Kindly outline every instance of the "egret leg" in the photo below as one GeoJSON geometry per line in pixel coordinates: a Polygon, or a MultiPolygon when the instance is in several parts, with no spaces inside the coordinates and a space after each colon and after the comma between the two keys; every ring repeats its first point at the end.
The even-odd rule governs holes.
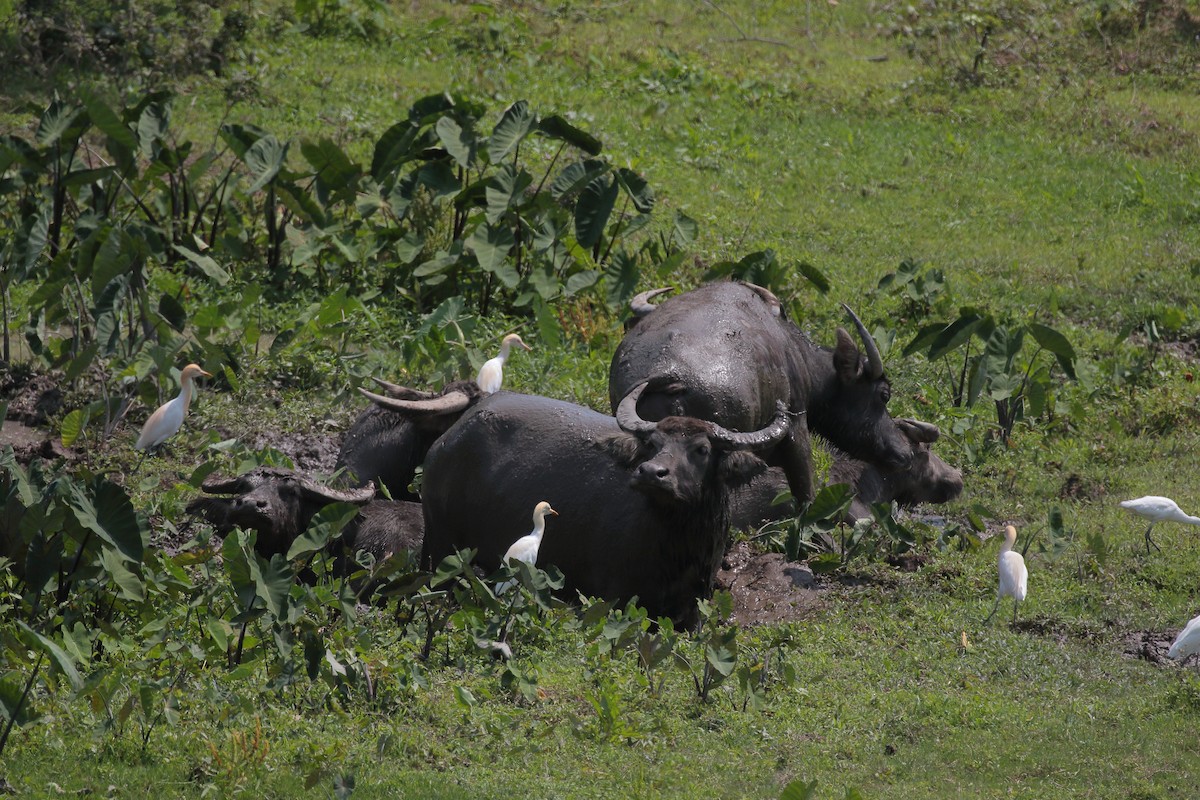
{"type": "Polygon", "coordinates": [[[1014,598],[1014,609],[1012,621],[1012,625],[1016,626],[1019,605],[1019,601],[1014,598]]]}
{"type": "Polygon", "coordinates": [[[1152,522],[1145,532],[1146,550],[1148,555],[1150,552],[1150,547],[1153,546],[1156,551],[1161,552],[1161,548],[1151,540],[1151,533],[1154,523],[1152,522]]]}
{"type": "Polygon", "coordinates": [[[1000,600],[998,595],[991,611],[987,617],[984,622],[985,625],[990,623],[992,619],[997,612],[1000,600]]]}

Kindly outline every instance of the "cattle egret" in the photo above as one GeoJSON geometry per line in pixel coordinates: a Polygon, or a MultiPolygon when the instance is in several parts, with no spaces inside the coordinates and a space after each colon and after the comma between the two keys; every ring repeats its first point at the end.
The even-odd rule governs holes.
{"type": "MultiPolygon", "coordinates": [[[[505,553],[503,561],[518,560],[532,565],[536,563],[541,541],[545,531],[546,522],[545,518],[548,514],[559,515],[547,501],[541,501],[535,507],[533,514],[534,527],[532,532],[516,540],[505,553]]],[[[497,593],[503,592],[516,583],[515,579],[501,583],[496,589],[497,593]]]]}
{"type": "Polygon", "coordinates": [[[1160,496],[1145,496],[1140,498],[1119,502],[1120,506],[1139,516],[1151,520],[1145,534],[1147,554],[1152,544],[1157,551],[1161,549],[1151,540],[1151,530],[1158,521],[1174,521],[1196,525],[1200,525],[1200,517],[1191,516],[1183,512],[1175,502],[1169,498],[1160,496]]]}
{"type": "Polygon", "coordinates": [[[1200,651],[1200,616],[1196,616],[1189,622],[1176,638],[1168,651],[1168,657],[1174,659],[1181,659],[1200,651]]]}
{"type": "Polygon", "coordinates": [[[181,389],[179,395],[158,408],[145,423],[135,445],[135,449],[147,452],[160,446],[180,429],[194,392],[193,380],[199,376],[213,377],[196,364],[189,364],[182,370],[180,378],[181,389]]]}
{"type": "Polygon", "coordinates": [[[518,334],[508,334],[502,341],[499,355],[485,362],[478,374],[476,382],[482,391],[486,394],[493,394],[501,389],[503,377],[503,367],[509,355],[512,346],[516,345],[528,351],[533,349],[523,342],[518,334]]]}
{"type": "Polygon", "coordinates": [[[1018,605],[1026,598],[1028,572],[1021,554],[1013,550],[1017,536],[1016,528],[1010,525],[1005,528],[1005,541],[1000,550],[998,560],[999,583],[996,602],[985,622],[989,622],[996,613],[1001,599],[1006,596],[1014,597],[1014,606],[1013,623],[1016,621],[1018,605]]]}

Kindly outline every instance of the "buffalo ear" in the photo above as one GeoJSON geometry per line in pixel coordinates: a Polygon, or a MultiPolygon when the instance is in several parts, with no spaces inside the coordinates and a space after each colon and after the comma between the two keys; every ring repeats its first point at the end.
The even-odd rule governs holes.
{"type": "Polygon", "coordinates": [[[720,468],[720,476],[724,485],[730,488],[737,488],[748,483],[756,476],[766,471],[767,465],[761,458],[746,450],[735,450],[725,454],[721,461],[720,468]]]}
{"type": "Polygon", "coordinates": [[[858,347],[844,328],[838,327],[836,333],[837,342],[833,354],[833,361],[836,373],[843,384],[853,383],[858,379],[861,373],[861,356],[858,347]]]}
{"type": "Polygon", "coordinates": [[[595,446],[608,454],[624,468],[632,468],[637,462],[637,457],[641,447],[641,442],[636,436],[622,431],[603,435],[597,438],[595,446]]]}

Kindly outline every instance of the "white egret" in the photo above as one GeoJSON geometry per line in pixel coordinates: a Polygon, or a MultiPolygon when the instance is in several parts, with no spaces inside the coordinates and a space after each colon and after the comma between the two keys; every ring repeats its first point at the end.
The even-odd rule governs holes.
{"type": "Polygon", "coordinates": [[[476,382],[482,391],[486,394],[495,393],[501,389],[503,377],[503,367],[509,355],[512,346],[516,345],[528,351],[533,349],[523,342],[520,336],[516,333],[505,336],[502,341],[499,355],[485,362],[479,371],[476,382]]]}
{"type": "Polygon", "coordinates": [[[177,396],[160,407],[151,415],[144,425],[135,445],[135,449],[142,450],[146,453],[160,446],[180,429],[194,392],[193,380],[200,376],[213,377],[196,364],[189,364],[182,370],[180,378],[181,390],[177,396]]]}
{"type": "Polygon", "coordinates": [[[1124,508],[1137,515],[1151,521],[1145,533],[1147,554],[1152,544],[1157,551],[1161,549],[1151,540],[1151,530],[1158,521],[1173,521],[1196,525],[1200,525],[1200,517],[1192,516],[1184,513],[1176,503],[1169,498],[1160,496],[1146,496],[1135,499],[1119,502],[1120,507],[1124,508]]]}
{"type": "Polygon", "coordinates": [[[1174,659],[1182,659],[1194,653],[1200,652],[1200,616],[1196,616],[1189,622],[1176,638],[1168,651],[1168,657],[1174,659]]]}
{"type": "MultiPolygon", "coordinates": [[[[504,556],[503,561],[518,560],[532,565],[536,562],[542,538],[545,532],[546,522],[546,516],[550,514],[559,515],[547,501],[541,501],[535,507],[533,514],[534,527],[532,532],[518,539],[509,547],[504,556]]],[[[496,587],[497,594],[503,592],[516,583],[515,579],[503,582],[496,587]]]]}
{"type": "Polygon", "coordinates": [[[1000,550],[998,558],[998,568],[999,582],[996,601],[991,612],[985,622],[989,622],[996,613],[1001,599],[1006,596],[1014,597],[1014,609],[1013,620],[1015,624],[1019,603],[1025,599],[1027,590],[1028,572],[1021,554],[1013,550],[1017,536],[1016,528],[1009,524],[1005,530],[1005,541],[1000,550]]]}

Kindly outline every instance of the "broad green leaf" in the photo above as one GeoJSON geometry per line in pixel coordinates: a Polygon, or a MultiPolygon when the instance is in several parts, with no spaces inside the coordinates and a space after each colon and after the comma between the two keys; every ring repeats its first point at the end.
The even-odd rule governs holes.
{"type": "Polygon", "coordinates": [[[127,562],[113,548],[103,547],[101,553],[101,562],[106,572],[120,590],[120,597],[139,602],[145,599],[145,587],[141,578],[127,566],[127,562]]]}
{"type": "Polygon", "coordinates": [[[469,128],[464,128],[454,119],[448,116],[444,116],[436,123],[435,130],[439,140],[445,148],[447,152],[459,166],[465,169],[473,166],[477,141],[473,131],[469,128]]]}
{"type": "Polygon", "coordinates": [[[612,212],[618,195],[619,189],[617,182],[604,175],[595,179],[584,188],[576,204],[575,217],[575,229],[576,239],[581,246],[588,249],[592,248],[600,241],[612,212]]]}
{"type": "Polygon", "coordinates": [[[466,242],[467,249],[474,253],[481,269],[497,276],[507,289],[515,289],[520,281],[520,277],[509,259],[509,254],[516,243],[512,231],[506,226],[492,226],[481,222],[466,242]]]}
{"type": "Polygon", "coordinates": [[[138,141],[133,132],[98,95],[90,91],[83,91],[82,97],[92,123],[108,137],[107,143],[110,154],[114,157],[119,168],[123,171],[129,171],[134,165],[134,154],[138,148],[138,141]]]}
{"type": "Polygon", "coordinates": [[[462,708],[468,711],[472,710],[477,703],[476,699],[469,689],[460,685],[455,685],[454,690],[455,696],[458,703],[462,708]]]}
{"type": "Polygon", "coordinates": [[[802,779],[797,779],[790,782],[784,789],[778,800],[813,800],[818,783],[815,779],[810,782],[806,782],[802,779]]]}
{"type": "Polygon", "coordinates": [[[256,594],[265,604],[268,611],[275,620],[285,621],[289,594],[295,577],[294,572],[285,557],[277,553],[272,556],[269,562],[251,552],[247,560],[251,577],[254,582],[256,594]]]}
{"type": "Polygon", "coordinates": [[[567,280],[565,287],[565,295],[569,297],[581,291],[594,285],[599,279],[600,275],[598,271],[594,270],[584,270],[571,275],[567,280]]]}
{"type": "Polygon", "coordinates": [[[694,243],[698,235],[698,223],[681,211],[676,211],[674,221],[672,236],[675,246],[681,249],[687,249],[694,243]]]}
{"type": "Polygon", "coordinates": [[[615,172],[616,178],[629,196],[638,212],[642,214],[648,214],[652,211],[654,204],[654,195],[649,185],[643,177],[627,168],[618,168],[615,172]]]}
{"type": "Polygon", "coordinates": [[[91,287],[93,298],[99,298],[113,280],[128,273],[133,266],[137,255],[137,249],[130,235],[123,228],[114,228],[106,232],[102,229],[96,235],[105,237],[96,251],[90,269],[92,278],[91,287]]]}
{"type": "Polygon", "coordinates": [[[827,294],[831,288],[831,284],[828,278],[813,265],[808,262],[802,261],[797,264],[797,271],[802,275],[822,294],[827,294]]]}
{"type": "Polygon", "coordinates": [[[239,612],[249,608],[252,602],[257,596],[256,584],[251,575],[250,561],[254,556],[252,551],[255,534],[238,531],[226,536],[221,548],[223,565],[239,601],[239,612]]]}
{"type": "Polygon", "coordinates": [[[544,300],[537,298],[532,302],[539,333],[539,340],[550,348],[557,347],[561,341],[562,324],[551,308],[544,300]]]}
{"type": "Polygon", "coordinates": [[[706,660],[718,674],[727,678],[733,671],[736,665],[736,656],[730,647],[723,642],[706,647],[706,660]]]}
{"type": "Polygon", "coordinates": [[[432,192],[434,200],[441,200],[456,196],[463,190],[463,186],[450,163],[444,160],[440,160],[426,164],[420,168],[416,174],[419,184],[425,186],[432,192]]]}
{"type": "Polygon", "coordinates": [[[603,161],[589,159],[571,164],[563,168],[551,183],[551,194],[556,200],[580,190],[597,177],[608,172],[609,166],[603,161]]]}
{"type": "Polygon", "coordinates": [[[62,420],[60,436],[63,447],[70,448],[77,441],[85,428],[88,420],[88,414],[86,409],[75,409],[67,414],[62,420]]]}
{"type": "Polygon", "coordinates": [[[45,147],[58,143],[62,138],[75,139],[86,127],[86,118],[83,109],[69,105],[60,100],[55,99],[46,109],[40,117],[35,139],[38,144],[45,147]]]}
{"type": "Polygon", "coordinates": [[[281,143],[272,135],[268,134],[257,141],[246,151],[243,159],[251,173],[253,180],[246,192],[255,193],[276,178],[284,164],[290,143],[281,143]]]}
{"type": "Polygon", "coordinates": [[[173,249],[208,277],[214,280],[218,285],[223,286],[230,280],[231,275],[212,258],[206,255],[199,253],[181,245],[173,245],[173,249]]]}
{"type": "Polygon", "coordinates": [[[26,623],[20,620],[16,620],[17,626],[33,639],[36,645],[47,653],[55,664],[67,679],[74,691],[80,691],[83,687],[83,680],[70,656],[54,641],[29,627],[26,623]]]}
{"type": "Polygon", "coordinates": [[[927,357],[931,361],[935,360],[966,343],[982,321],[981,317],[973,313],[967,313],[943,328],[941,332],[936,336],[931,344],[927,357]]]}
{"type": "Polygon", "coordinates": [[[532,177],[524,170],[517,170],[512,164],[505,164],[499,168],[486,185],[487,222],[494,225],[506,216],[511,209],[518,209],[522,203],[525,192],[532,183],[532,177]]]}
{"type": "Polygon", "coordinates": [[[286,555],[287,560],[291,561],[321,550],[360,512],[360,506],[343,502],[336,502],[323,507],[310,521],[305,531],[293,541],[286,555]]]}
{"type": "Polygon", "coordinates": [[[1027,327],[1030,333],[1040,346],[1055,355],[1060,365],[1069,378],[1075,379],[1075,367],[1076,355],[1072,346],[1063,334],[1053,329],[1038,323],[1032,323],[1027,327]]]}
{"type": "Polygon", "coordinates": [[[166,135],[169,128],[171,109],[169,103],[163,102],[154,102],[147,105],[141,112],[138,118],[137,129],[137,135],[141,152],[147,158],[153,157],[157,145],[166,135]]]}
{"type": "Polygon", "coordinates": [[[515,150],[532,129],[536,122],[536,116],[529,110],[527,101],[521,99],[508,107],[495,127],[487,145],[488,156],[491,164],[498,164],[510,153],[515,150]]]}
{"type": "Polygon", "coordinates": [[[606,300],[611,309],[620,309],[624,307],[635,292],[641,276],[636,258],[630,256],[622,250],[618,250],[613,256],[605,267],[604,272],[606,283],[606,300]]]}
{"type": "Polygon", "coordinates": [[[230,147],[238,158],[244,160],[249,150],[255,143],[268,136],[266,131],[252,124],[232,123],[225,123],[220,126],[220,136],[230,147]]]}
{"type": "Polygon", "coordinates": [[[314,170],[320,186],[326,191],[333,193],[355,189],[361,170],[345,153],[337,144],[327,137],[322,137],[316,144],[310,141],[302,142],[301,153],[314,170]]]}
{"type": "Polygon", "coordinates": [[[158,312],[172,328],[181,333],[185,330],[187,322],[187,313],[181,303],[172,295],[163,293],[160,297],[158,305],[158,312]]]}
{"type": "Polygon", "coordinates": [[[104,541],[116,548],[126,559],[135,563],[142,563],[145,545],[145,529],[126,491],[121,487],[103,478],[98,478],[91,486],[91,497],[79,483],[71,483],[69,504],[76,518],[83,527],[95,533],[104,541]]]}
{"type": "Polygon", "coordinates": [[[407,120],[393,125],[379,138],[374,148],[371,166],[371,174],[378,181],[382,182],[384,177],[413,157],[412,147],[419,129],[407,120]]]}
{"type": "Polygon", "coordinates": [[[442,253],[433,258],[424,262],[415,268],[412,273],[414,277],[423,278],[439,274],[449,269],[459,263],[459,259],[455,256],[442,253]]]}
{"type": "Polygon", "coordinates": [[[537,125],[537,130],[548,137],[564,141],[593,156],[599,155],[602,150],[602,143],[596,138],[572,125],[560,116],[554,115],[541,119],[537,125]]]}
{"type": "Polygon", "coordinates": [[[800,525],[808,525],[817,522],[837,519],[848,508],[854,498],[854,491],[849,485],[840,483],[825,486],[818,490],[812,501],[799,517],[800,525]]]}

